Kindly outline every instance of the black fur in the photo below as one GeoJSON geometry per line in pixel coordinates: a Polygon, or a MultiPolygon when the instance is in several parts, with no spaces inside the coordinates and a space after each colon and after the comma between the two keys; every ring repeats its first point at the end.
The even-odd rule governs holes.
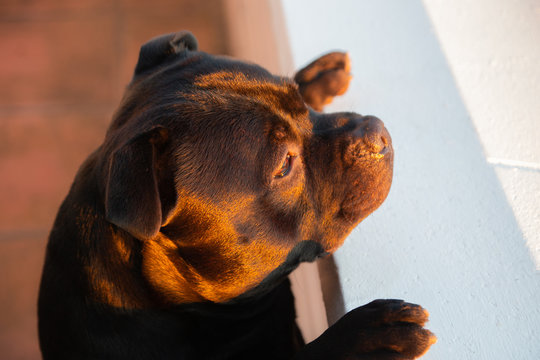
{"type": "Polygon", "coordinates": [[[392,180],[393,152],[390,136],[379,119],[352,113],[321,114],[315,111],[348,87],[349,58],[343,53],[327,54],[298,73],[297,82],[274,76],[258,66],[198,52],[196,39],[188,31],[156,37],[142,47],[135,74],[101,146],[83,163],[60,210],[50,235],[39,295],[39,335],[43,359],[411,359],[425,352],[435,337],[422,327],[428,314],[419,306],[392,300],[378,301],[352,311],[311,344],[305,345],[295,322],[294,302],[287,276],[301,261],[313,261],[336,250],[354,227],[384,201],[392,180]]]}

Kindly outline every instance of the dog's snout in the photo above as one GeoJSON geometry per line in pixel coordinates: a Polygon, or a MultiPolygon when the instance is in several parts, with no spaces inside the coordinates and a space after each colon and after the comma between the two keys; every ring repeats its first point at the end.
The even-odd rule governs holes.
{"type": "Polygon", "coordinates": [[[357,126],[353,132],[353,142],[349,145],[355,148],[361,147],[365,151],[375,154],[382,153],[391,146],[391,140],[388,131],[385,129],[384,124],[380,119],[372,116],[367,116],[358,120],[357,126]]]}
{"type": "Polygon", "coordinates": [[[378,153],[384,150],[388,145],[388,136],[382,121],[375,117],[367,117],[362,121],[360,128],[360,133],[362,134],[360,139],[364,144],[367,150],[373,153],[378,153]]]}

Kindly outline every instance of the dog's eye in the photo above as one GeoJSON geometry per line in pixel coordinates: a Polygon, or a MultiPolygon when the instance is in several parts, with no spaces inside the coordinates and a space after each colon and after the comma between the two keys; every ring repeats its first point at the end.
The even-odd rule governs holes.
{"type": "Polygon", "coordinates": [[[274,175],[275,178],[280,178],[284,177],[289,174],[290,171],[292,167],[293,160],[295,156],[295,155],[288,153],[282,164],[280,168],[274,175]]]}

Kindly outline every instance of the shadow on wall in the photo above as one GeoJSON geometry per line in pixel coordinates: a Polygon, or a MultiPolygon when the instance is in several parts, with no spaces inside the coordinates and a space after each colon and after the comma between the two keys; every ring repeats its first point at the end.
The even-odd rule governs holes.
{"type": "Polygon", "coordinates": [[[0,176],[0,274],[0,350],[2,359],[40,359],[37,338],[36,307],[37,293],[47,236],[60,203],[66,194],[80,164],[102,141],[107,126],[134,69],[140,45],[156,35],[187,29],[196,34],[202,50],[212,53],[228,54],[227,33],[221,0],[202,1],[194,0],[119,1],[85,1],[73,1],[5,1],[0,4],[0,55],[2,65],[0,69],[0,176]]]}

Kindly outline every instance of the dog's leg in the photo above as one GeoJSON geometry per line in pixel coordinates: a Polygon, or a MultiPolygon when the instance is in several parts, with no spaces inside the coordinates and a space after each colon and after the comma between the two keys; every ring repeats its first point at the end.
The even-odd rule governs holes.
{"type": "Polygon", "coordinates": [[[323,107],[331,102],[335,96],[343,95],[348,88],[351,77],[350,70],[350,60],[347,53],[339,52],[332,52],[317,59],[299,71],[295,76],[294,80],[298,83],[300,92],[305,102],[316,111],[322,111],[323,107]]]}

